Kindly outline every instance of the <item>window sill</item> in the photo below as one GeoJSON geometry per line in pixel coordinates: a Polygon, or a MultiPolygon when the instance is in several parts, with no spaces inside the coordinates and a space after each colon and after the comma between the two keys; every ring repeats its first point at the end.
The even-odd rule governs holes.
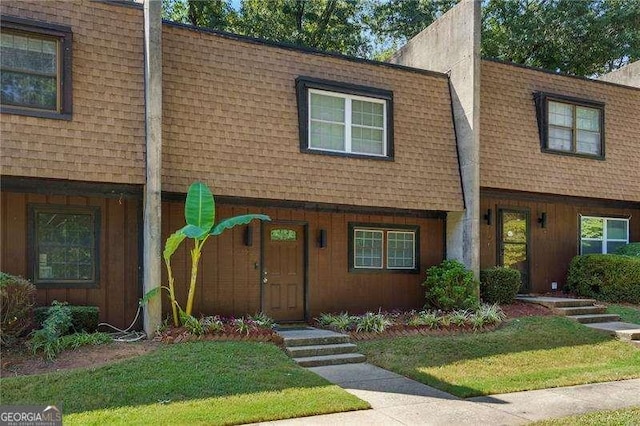
{"type": "Polygon", "coordinates": [[[0,113],[35,117],[62,120],[69,121],[73,118],[71,113],[62,113],[54,111],[36,110],[11,106],[2,105],[0,108],[0,113]]]}
{"type": "Polygon", "coordinates": [[[390,156],[381,156],[362,154],[358,154],[342,152],[332,151],[327,151],[319,149],[302,148],[299,150],[303,153],[321,155],[331,156],[338,157],[345,157],[352,158],[373,160],[384,161],[394,161],[394,157],[390,156]]]}
{"type": "Polygon", "coordinates": [[[541,151],[542,153],[567,156],[596,160],[601,161],[605,161],[606,159],[604,155],[597,155],[578,153],[570,152],[566,151],[556,150],[546,148],[542,148],[541,151]]]}
{"type": "Polygon", "coordinates": [[[420,271],[417,269],[377,269],[371,268],[373,269],[363,268],[349,268],[349,273],[354,273],[358,274],[362,273],[373,274],[418,274],[420,271]]]}

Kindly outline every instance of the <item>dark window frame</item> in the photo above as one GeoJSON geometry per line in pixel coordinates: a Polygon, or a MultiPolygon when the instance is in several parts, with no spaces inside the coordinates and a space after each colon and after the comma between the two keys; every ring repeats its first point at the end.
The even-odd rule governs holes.
{"type": "MultiPolygon", "coordinates": [[[[627,222],[627,236],[626,243],[628,244],[632,242],[631,237],[631,221],[632,217],[628,215],[593,213],[579,213],[577,217],[578,226],[577,241],[577,255],[583,255],[582,250],[582,243],[583,239],[582,234],[582,218],[599,218],[605,220],[623,220],[627,222]]],[[[606,248],[607,243],[612,240],[604,238],[605,231],[603,228],[603,236],[602,242],[603,248],[606,248]]],[[[603,227],[606,228],[606,223],[603,223],[603,227]]],[[[608,252],[604,254],[612,254],[608,252]]]]}
{"type": "Polygon", "coordinates": [[[601,160],[605,160],[605,103],[562,95],[543,92],[534,92],[534,97],[540,140],[541,152],[550,154],[565,155],[592,159],[601,160]],[[600,110],[600,155],[577,152],[577,135],[575,116],[574,119],[572,136],[572,150],[568,151],[548,148],[549,133],[548,106],[549,101],[570,104],[575,109],[576,105],[600,110]]]}
{"type": "Polygon", "coordinates": [[[96,206],[78,206],[43,204],[28,204],[28,271],[29,279],[39,288],[99,288],[100,266],[101,214],[100,208],[96,206]],[[89,280],[68,280],[52,278],[53,279],[39,279],[37,273],[39,254],[39,244],[37,240],[37,224],[36,215],[41,212],[45,213],[91,215],[93,222],[93,277],[89,280]]]}
{"type": "Polygon", "coordinates": [[[296,90],[298,111],[299,127],[300,151],[304,153],[375,160],[390,161],[394,161],[393,120],[393,92],[391,91],[377,88],[300,76],[296,80],[296,90]],[[386,127],[385,131],[386,141],[386,156],[371,155],[359,153],[339,152],[323,150],[309,147],[309,107],[308,103],[309,95],[309,89],[314,89],[332,92],[337,94],[361,96],[375,99],[385,101],[386,107],[386,127]]]}
{"type": "Polygon", "coordinates": [[[348,271],[351,273],[365,273],[388,274],[418,274],[420,271],[420,225],[414,225],[384,223],[348,222],[348,236],[347,240],[348,248],[348,271]],[[382,268],[356,268],[354,264],[355,244],[354,231],[357,229],[379,231],[383,231],[383,249],[382,253],[383,259],[382,268]],[[414,268],[388,268],[387,262],[388,260],[388,244],[387,231],[410,232],[414,232],[415,236],[414,245],[415,243],[415,263],[414,268]]]}
{"type": "Polygon", "coordinates": [[[3,15],[0,18],[2,22],[2,30],[8,30],[13,33],[19,33],[44,38],[55,38],[59,39],[58,60],[58,77],[57,94],[59,103],[57,111],[33,108],[27,106],[7,105],[0,105],[0,112],[4,113],[54,119],[71,120],[72,116],[72,46],[73,34],[70,27],[3,15]]]}

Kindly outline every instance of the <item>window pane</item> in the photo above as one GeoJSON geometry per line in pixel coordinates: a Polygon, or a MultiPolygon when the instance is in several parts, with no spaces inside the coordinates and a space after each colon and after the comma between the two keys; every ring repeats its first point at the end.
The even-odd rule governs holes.
{"type": "Polygon", "coordinates": [[[382,155],[384,154],[383,131],[375,129],[353,126],[352,129],[352,152],[357,153],[361,153],[382,155]]]}
{"type": "Polygon", "coordinates": [[[602,253],[602,241],[595,241],[583,240],[581,243],[581,254],[587,254],[602,253]]]}
{"type": "Polygon", "coordinates": [[[328,96],[315,93],[310,93],[311,112],[310,113],[311,119],[344,123],[345,119],[345,99],[340,97],[328,96]]]}
{"type": "Polygon", "coordinates": [[[576,107],[577,124],[576,128],[583,130],[587,130],[596,132],[600,132],[600,112],[598,109],[581,107],[576,107]]]}
{"type": "Polygon", "coordinates": [[[526,225],[526,215],[519,212],[502,212],[502,237],[504,242],[515,243],[526,243],[527,239],[526,232],[527,232],[526,225]]]}
{"type": "Polygon", "coordinates": [[[607,244],[607,249],[606,253],[615,253],[615,252],[618,248],[626,245],[627,243],[623,241],[608,241],[607,244]]]}
{"type": "Polygon", "coordinates": [[[38,256],[37,279],[54,280],[73,280],[92,281],[95,261],[95,241],[93,216],[89,214],[74,214],[43,212],[36,212],[36,240],[38,256]]]}
{"type": "Polygon", "coordinates": [[[359,268],[365,267],[376,268],[382,268],[382,257],[383,235],[383,231],[361,230],[354,230],[354,267],[359,268]]]}
{"type": "Polygon", "coordinates": [[[561,128],[555,127],[549,127],[548,148],[550,149],[566,151],[572,151],[572,130],[568,129],[561,128]]]}
{"type": "Polygon", "coordinates": [[[586,238],[603,239],[603,232],[604,222],[602,218],[590,217],[581,217],[581,238],[586,238]]]}
{"type": "Polygon", "coordinates": [[[295,230],[285,229],[273,229],[270,233],[270,239],[273,241],[295,241],[297,238],[297,234],[295,230]]]}
{"type": "Polygon", "coordinates": [[[415,268],[415,234],[412,232],[403,232],[389,231],[387,234],[387,268],[415,268]]]}
{"type": "Polygon", "coordinates": [[[627,229],[628,225],[628,221],[625,220],[607,219],[607,239],[625,240],[626,242],[628,235],[628,231],[627,229]]]}
{"type": "Polygon", "coordinates": [[[1,77],[1,103],[8,105],[21,105],[36,108],[52,110],[56,110],[57,106],[57,82],[56,77],[51,77],[25,74],[3,70],[1,77]]]}
{"type": "Polygon", "coordinates": [[[600,135],[599,133],[581,130],[577,130],[577,152],[598,155],[600,154],[600,135]]]}
{"type": "Polygon", "coordinates": [[[334,124],[321,122],[317,122],[312,120],[310,124],[310,148],[331,149],[331,150],[344,151],[346,150],[345,145],[344,125],[340,124],[334,124]]]}
{"type": "Polygon", "coordinates": [[[557,102],[550,101],[548,104],[549,109],[548,113],[549,117],[549,123],[553,125],[568,127],[573,127],[573,114],[571,105],[557,102]]]}
{"type": "Polygon", "coordinates": [[[48,40],[15,35],[7,35],[7,38],[3,36],[0,58],[0,62],[3,70],[20,71],[25,71],[38,74],[53,75],[57,74],[57,42],[54,40],[48,40]]]}
{"type": "Polygon", "coordinates": [[[382,104],[357,100],[352,100],[352,124],[357,125],[376,127],[382,128],[384,123],[383,116],[383,111],[384,109],[382,104]]]}

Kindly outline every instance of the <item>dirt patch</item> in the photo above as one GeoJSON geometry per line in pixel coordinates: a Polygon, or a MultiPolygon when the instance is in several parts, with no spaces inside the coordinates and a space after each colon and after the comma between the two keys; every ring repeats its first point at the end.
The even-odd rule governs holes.
{"type": "Polygon", "coordinates": [[[534,316],[545,316],[554,315],[552,311],[546,307],[536,304],[516,301],[509,305],[501,305],[501,308],[506,315],[508,319],[523,317],[534,316]]]}
{"type": "Polygon", "coordinates": [[[4,378],[18,376],[48,373],[69,369],[99,366],[149,353],[157,348],[160,344],[156,342],[142,341],[133,343],[123,343],[115,342],[103,345],[81,347],[75,350],[68,350],[60,353],[54,361],[47,361],[40,355],[33,355],[22,346],[18,345],[9,350],[2,350],[0,376],[4,378]]]}

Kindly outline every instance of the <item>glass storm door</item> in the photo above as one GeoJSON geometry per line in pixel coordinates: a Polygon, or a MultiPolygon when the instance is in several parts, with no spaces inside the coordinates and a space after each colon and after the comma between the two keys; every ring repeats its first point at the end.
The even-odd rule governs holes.
{"type": "Polygon", "coordinates": [[[499,265],[519,270],[521,272],[522,282],[521,293],[526,293],[530,291],[529,272],[529,266],[530,262],[529,255],[529,211],[517,210],[500,209],[498,220],[498,258],[499,265]]]}

